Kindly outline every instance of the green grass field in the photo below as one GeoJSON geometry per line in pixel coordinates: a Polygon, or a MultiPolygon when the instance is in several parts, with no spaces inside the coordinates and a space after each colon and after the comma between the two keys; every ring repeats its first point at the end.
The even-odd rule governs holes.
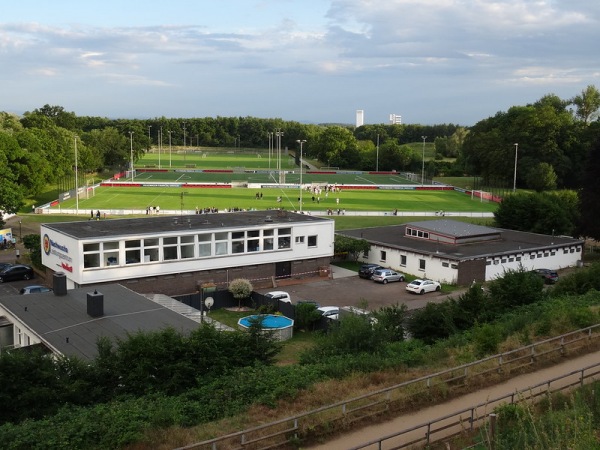
{"type": "MultiPolygon", "coordinates": [[[[300,189],[275,187],[258,189],[238,188],[184,188],[163,186],[143,187],[100,187],[95,189],[95,195],[85,198],[80,197],[78,202],[73,198],[61,203],[53,208],[69,210],[79,208],[81,216],[92,210],[115,211],[121,210],[125,213],[143,212],[146,208],[159,206],[161,210],[191,212],[198,208],[215,208],[221,211],[235,209],[273,209],[282,207],[288,210],[299,210],[300,189]],[[262,193],[262,198],[255,198],[258,192],[262,193]]],[[[359,190],[342,189],[339,193],[320,194],[319,198],[306,190],[302,192],[302,211],[325,212],[329,209],[351,211],[373,211],[391,213],[397,209],[399,217],[404,212],[493,212],[497,208],[494,203],[482,202],[462,193],[450,191],[384,190],[359,190]]],[[[228,183],[234,181],[261,184],[276,183],[276,173],[268,173],[269,166],[275,171],[276,161],[273,157],[270,163],[268,151],[262,153],[252,152],[216,151],[208,149],[196,152],[190,151],[184,154],[178,150],[168,154],[161,154],[161,168],[166,169],[171,161],[171,169],[166,172],[138,172],[135,181],[163,183],[170,182],[228,183]],[[234,169],[235,173],[215,173],[193,172],[202,169],[234,169]],[[255,170],[262,173],[245,172],[239,168],[251,171],[255,170]]],[[[361,173],[327,174],[311,174],[303,173],[302,184],[321,183],[344,185],[388,185],[411,184],[408,180],[397,174],[373,175],[361,173]]],[[[286,158],[281,170],[297,171],[285,174],[285,184],[300,184],[300,174],[292,156],[286,158]]],[[[154,152],[146,155],[137,163],[135,167],[158,166],[158,154],[154,152]]]]}
{"type": "MultiPolygon", "coordinates": [[[[298,210],[299,189],[264,189],[260,191],[263,195],[262,199],[256,199],[257,190],[242,188],[191,188],[187,189],[166,187],[104,187],[96,189],[95,196],[79,200],[79,210],[143,210],[148,206],[160,206],[160,210],[193,210],[197,207],[201,208],[214,207],[220,210],[235,208],[246,209],[263,209],[283,207],[288,210],[298,210]],[[281,197],[281,203],[277,203],[277,197],[281,197]]],[[[471,199],[467,194],[451,191],[343,190],[339,193],[330,193],[327,198],[322,193],[320,202],[312,201],[312,193],[303,192],[303,211],[325,211],[329,208],[336,210],[339,208],[348,211],[392,211],[397,208],[398,213],[417,211],[431,212],[441,210],[449,212],[493,212],[496,208],[495,204],[471,199]]],[[[60,209],[73,209],[77,206],[74,198],[60,204],[60,209]]]]}
{"type": "MultiPolygon", "coordinates": [[[[268,173],[256,173],[244,172],[226,173],[182,172],[180,168],[179,171],[172,170],[167,172],[143,172],[138,170],[134,180],[138,182],[190,182],[221,183],[237,182],[271,184],[278,181],[276,172],[268,173]]],[[[388,184],[394,185],[403,184],[417,184],[397,174],[382,174],[378,175],[368,174],[318,174],[302,173],[302,184],[309,184],[313,183],[346,185],[353,184],[367,185],[388,184]]],[[[300,173],[298,169],[295,173],[286,173],[284,183],[300,184],[300,173]]]]}

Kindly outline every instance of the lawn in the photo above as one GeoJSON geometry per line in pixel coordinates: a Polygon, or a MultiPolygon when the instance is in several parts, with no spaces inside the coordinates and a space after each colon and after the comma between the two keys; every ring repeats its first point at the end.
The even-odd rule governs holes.
{"type": "MultiPolygon", "coordinates": [[[[220,210],[236,208],[243,209],[274,209],[280,207],[290,210],[296,210],[298,206],[299,189],[266,188],[261,190],[262,198],[256,199],[257,190],[242,188],[185,188],[163,187],[102,187],[96,189],[95,195],[87,199],[79,199],[78,206],[83,216],[90,210],[144,210],[148,206],[159,206],[161,210],[189,211],[198,208],[214,207],[220,210]],[[281,202],[276,201],[281,196],[281,202]]],[[[321,211],[342,209],[348,211],[382,211],[391,213],[396,209],[400,215],[417,211],[433,212],[442,210],[448,212],[494,212],[497,205],[490,202],[482,202],[463,193],[452,191],[378,190],[343,190],[339,193],[321,194],[320,200],[312,200],[313,194],[303,191],[303,211],[321,211]]],[[[57,205],[56,209],[76,209],[76,199],[70,199],[57,205]]]]}

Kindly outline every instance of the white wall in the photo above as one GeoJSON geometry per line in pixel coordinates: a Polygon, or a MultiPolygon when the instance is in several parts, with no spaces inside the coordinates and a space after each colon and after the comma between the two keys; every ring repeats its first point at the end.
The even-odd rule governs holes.
{"type": "MultiPolygon", "coordinates": [[[[99,240],[78,241],[42,226],[41,231],[43,248],[49,249],[42,252],[42,264],[55,271],[62,271],[67,275],[67,288],[75,287],[74,283],[80,285],[126,279],[182,273],[203,270],[208,270],[273,263],[284,261],[309,259],[333,256],[334,221],[318,221],[320,222],[290,223],[292,231],[290,249],[267,251],[189,259],[151,262],[96,268],[83,269],[83,243],[99,242],[99,240]],[[317,246],[308,247],[308,236],[317,236],[317,246]],[[296,237],[304,236],[304,242],[296,243],[296,237]],[[44,247],[44,242],[50,243],[44,247]]],[[[132,234],[125,236],[116,236],[110,240],[143,239],[149,236],[132,234]]],[[[233,231],[240,231],[240,228],[219,228],[218,232],[233,231]]],[[[184,233],[166,233],[161,236],[155,235],[152,237],[178,236],[184,233]]],[[[189,234],[198,234],[200,230],[190,230],[189,234]]],[[[282,228],[282,224],[277,224],[275,228],[282,228]]],[[[124,253],[123,242],[120,251],[124,253]]],[[[268,229],[274,226],[265,227],[259,228],[268,229]]],[[[123,256],[120,261],[126,261],[123,256]]]]}
{"type": "MultiPolygon", "coordinates": [[[[444,283],[454,284],[458,278],[458,269],[452,267],[457,262],[440,257],[425,255],[413,252],[388,248],[372,244],[367,260],[363,258],[365,262],[377,264],[391,268],[397,271],[419,277],[432,279],[444,283]],[[420,269],[419,260],[425,260],[425,270],[420,269]],[[406,255],[406,265],[401,265],[401,255],[406,255]],[[386,260],[380,259],[381,251],[386,251],[386,260]]],[[[503,275],[507,270],[518,270],[521,264],[527,271],[539,268],[546,268],[554,270],[576,266],[583,256],[583,245],[571,245],[561,248],[537,252],[515,252],[515,254],[488,258],[486,268],[485,278],[487,282],[503,275]],[[535,258],[531,258],[532,254],[535,254],[535,258]]]]}

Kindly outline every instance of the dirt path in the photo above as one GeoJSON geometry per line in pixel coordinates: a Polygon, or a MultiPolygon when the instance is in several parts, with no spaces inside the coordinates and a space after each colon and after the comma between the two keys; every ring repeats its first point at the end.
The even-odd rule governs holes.
{"type": "MultiPolygon", "coordinates": [[[[600,352],[595,352],[586,355],[571,359],[555,366],[544,368],[532,373],[519,376],[503,383],[485,388],[480,390],[415,412],[407,415],[403,415],[389,421],[359,429],[317,446],[305,447],[305,450],[346,450],[370,441],[404,430],[476,405],[501,396],[523,390],[545,381],[600,362],[600,352]]],[[[424,434],[423,430],[420,430],[413,435],[405,435],[406,440],[418,438],[422,438],[424,434]]],[[[391,448],[391,442],[389,447],[382,445],[382,449],[391,448]]],[[[378,446],[374,445],[368,448],[376,449],[378,446]]],[[[400,441],[395,441],[394,445],[399,445],[400,441]]],[[[491,406],[486,412],[491,412],[491,406]]]]}

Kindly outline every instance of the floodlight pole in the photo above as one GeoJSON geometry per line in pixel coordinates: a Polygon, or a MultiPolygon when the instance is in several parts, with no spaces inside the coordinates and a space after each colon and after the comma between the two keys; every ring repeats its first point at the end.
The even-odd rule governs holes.
{"type": "Polygon", "coordinates": [[[171,168],[172,162],[172,141],[171,139],[172,135],[172,131],[168,131],[169,135],[169,168],[171,168]]]}
{"type": "Polygon", "coordinates": [[[134,175],[133,170],[134,170],[133,151],[133,131],[129,131],[130,137],[130,149],[131,167],[130,166],[131,174],[131,180],[133,183],[134,179],[134,175]]]}
{"type": "Polygon", "coordinates": [[[516,188],[517,170],[517,165],[518,147],[518,143],[516,143],[514,144],[515,148],[515,153],[514,170],[513,189],[513,193],[516,192],[516,188]]]}
{"type": "Polygon", "coordinates": [[[423,139],[422,154],[422,168],[421,185],[425,184],[424,183],[424,169],[425,163],[424,165],[425,146],[425,142],[427,138],[427,136],[422,136],[421,138],[423,139]]]}
{"type": "Polygon", "coordinates": [[[77,136],[75,136],[74,139],[75,164],[75,185],[76,207],[76,212],[77,216],[79,214],[78,193],[78,161],[77,140],[77,136]]]}
{"type": "Polygon", "coordinates": [[[379,149],[379,134],[377,134],[377,138],[376,155],[376,172],[380,171],[379,170],[378,167],[379,149]]]}
{"type": "Polygon", "coordinates": [[[299,210],[301,214],[302,212],[302,200],[303,188],[302,183],[303,165],[302,161],[303,153],[302,148],[303,150],[303,143],[307,142],[305,141],[307,140],[296,140],[296,142],[300,144],[300,157],[299,161],[300,171],[300,187],[299,206],[299,210]]]}

